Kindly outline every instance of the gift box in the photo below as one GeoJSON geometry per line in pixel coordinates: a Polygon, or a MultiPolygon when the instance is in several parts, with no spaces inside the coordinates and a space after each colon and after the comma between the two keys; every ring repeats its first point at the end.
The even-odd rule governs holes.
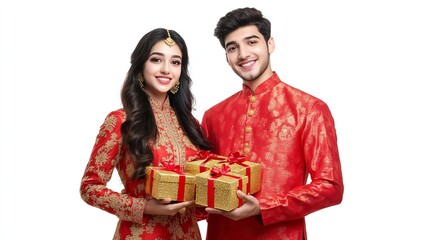
{"type": "Polygon", "coordinates": [[[178,165],[174,169],[163,167],[158,167],[148,166],[145,171],[146,173],[146,181],[145,192],[153,197],[157,199],[171,198],[172,201],[188,201],[195,200],[195,175],[186,172],[182,172],[178,165]]]}
{"type": "Polygon", "coordinates": [[[237,152],[229,154],[226,160],[218,162],[213,166],[219,167],[223,164],[227,164],[231,168],[231,172],[242,175],[246,175],[248,178],[247,189],[249,194],[253,194],[259,191],[261,187],[261,164],[249,161],[246,161],[246,157],[237,152]]]}
{"type": "Polygon", "coordinates": [[[204,150],[199,150],[197,154],[193,156],[191,156],[187,162],[185,164],[185,170],[190,173],[195,174],[197,174],[211,169],[214,165],[219,163],[221,160],[225,160],[228,158],[227,157],[214,154],[204,150]]]}
{"type": "Polygon", "coordinates": [[[241,199],[237,195],[237,189],[246,192],[248,177],[244,175],[235,174],[230,172],[230,168],[226,165],[222,165],[221,168],[215,167],[202,173],[196,174],[196,192],[195,203],[199,205],[226,211],[230,211],[242,205],[243,203],[241,199]]]}

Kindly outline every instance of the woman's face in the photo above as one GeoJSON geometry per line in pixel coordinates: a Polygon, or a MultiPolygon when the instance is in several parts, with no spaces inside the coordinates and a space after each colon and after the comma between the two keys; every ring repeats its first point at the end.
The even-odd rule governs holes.
{"type": "Polygon", "coordinates": [[[143,68],[144,88],[147,93],[153,98],[157,100],[161,103],[165,100],[167,93],[179,80],[181,73],[182,57],[182,53],[180,49],[176,44],[170,47],[163,40],[159,40],[152,48],[148,60],[144,64],[143,68]]]}

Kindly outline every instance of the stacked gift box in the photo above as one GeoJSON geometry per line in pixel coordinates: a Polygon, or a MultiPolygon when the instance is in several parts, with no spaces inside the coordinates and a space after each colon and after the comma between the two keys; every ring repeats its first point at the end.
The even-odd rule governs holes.
{"type": "Polygon", "coordinates": [[[247,193],[248,176],[236,174],[230,172],[230,167],[224,164],[219,168],[215,166],[211,169],[202,173],[196,174],[196,197],[195,204],[205,206],[212,208],[215,208],[227,211],[230,211],[242,205],[242,200],[237,197],[237,189],[247,193]]]}
{"type": "Polygon", "coordinates": [[[171,198],[172,201],[190,201],[195,199],[195,175],[181,170],[179,166],[175,165],[171,162],[163,162],[163,167],[148,166],[145,171],[146,175],[146,182],[145,189],[146,193],[157,199],[171,198]]]}
{"type": "Polygon", "coordinates": [[[195,174],[201,173],[211,169],[212,167],[222,161],[226,161],[227,157],[214,154],[208,151],[199,150],[196,156],[195,155],[190,157],[185,166],[186,171],[195,174]]]}
{"type": "Polygon", "coordinates": [[[249,194],[255,193],[260,190],[260,185],[261,171],[260,164],[248,161],[246,161],[246,158],[238,153],[232,153],[226,157],[214,154],[207,151],[199,151],[196,156],[191,157],[190,161],[186,162],[184,171],[181,171],[179,166],[174,166],[171,162],[167,163],[163,163],[164,167],[153,167],[151,166],[146,168],[146,193],[158,199],[167,198],[178,201],[185,201],[194,200],[198,205],[230,211],[240,206],[243,202],[236,195],[237,189],[249,194]]]}
{"type": "Polygon", "coordinates": [[[220,167],[221,164],[225,164],[230,167],[230,171],[235,174],[244,175],[248,177],[247,190],[248,191],[244,193],[253,194],[259,191],[261,186],[260,187],[261,173],[261,168],[260,164],[251,161],[247,161],[245,156],[241,155],[237,152],[235,152],[230,154],[224,161],[217,162],[214,166],[220,167]]]}

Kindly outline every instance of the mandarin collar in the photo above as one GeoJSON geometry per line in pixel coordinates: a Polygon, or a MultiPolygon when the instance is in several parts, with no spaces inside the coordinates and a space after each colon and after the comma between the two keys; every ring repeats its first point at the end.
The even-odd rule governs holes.
{"type": "Polygon", "coordinates": [[[165,101],[162,103],[155,99],[149,96],[149,99],[152,109],[156,111],[162,111],[169,108],[170,107],[170,103],[168,94],[167,93],[165,101]]]}
{"type": "Polygon", "coordinates": [[[243,84],[243,92],[247,95],[258,95],[266,92],[272,90],[272,88],[280,82],[280,80],[278,76],[275,71],[273,71],[273,75],[259,85],[257,87],[253,93],[252,92],[250,88],[243,84]]]}

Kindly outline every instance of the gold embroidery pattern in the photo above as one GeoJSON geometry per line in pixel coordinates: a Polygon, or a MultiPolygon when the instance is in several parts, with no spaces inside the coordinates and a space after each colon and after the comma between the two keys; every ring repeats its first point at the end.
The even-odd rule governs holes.
{"type": "MultiPolygon", "coordinates": [[[[131,177],[134,171],[133,160],[127,151],[126,147],[122,146],[122,138],[120,127],[125,120],[125,114],[122,109],[113,112],[107,116],[97,136],[92,153],[81,183],[81,196],[84,201],[93,206],[116,215],[120,219],[113,239],[163,239],[167,240],[174,239],[180,240],[193,239],[201,240],[198,226],[193,216],[195,212],[190,209],[183,214],[177,214],[173,216],[161,216],[143,215],[145,191],[145,179],[138,181],[133,181],[131,177]],[[106,187],[115,167],[128,194],[121,194],[106,187]]],[[[165,159],[174,158],[186,158],[186,149],[195,149],[180,129],[172,107],[161,113],[156,108],[156,122],[161,124],[159,141],[154,144],[153,149],[157,156],[161,156],[165,159]],[[178,130],[168,132],[170,128],[178,130]],[[173,142],[173,138],[178,139],[173,142]]]]}
{"type": "Polygon", "coordinates": [[[168,98],[165,102],[162,107],[156,100],[150,99],[151,105],[155,115],[156,122],[158,129],[159,133],[158,140],[153,146],[154,149],[159,150],[162,146],[168,154],[168,155],[162,157],[161,161],[168,161],[174,159],[175,164],[179,165],[183,167],[186,157],[186,153],[185,148],[191,148],[195,150],[197,149],[190,141],[184,133],[181,128],[178,121],[174,111],[171,107],[168,98]]]}

